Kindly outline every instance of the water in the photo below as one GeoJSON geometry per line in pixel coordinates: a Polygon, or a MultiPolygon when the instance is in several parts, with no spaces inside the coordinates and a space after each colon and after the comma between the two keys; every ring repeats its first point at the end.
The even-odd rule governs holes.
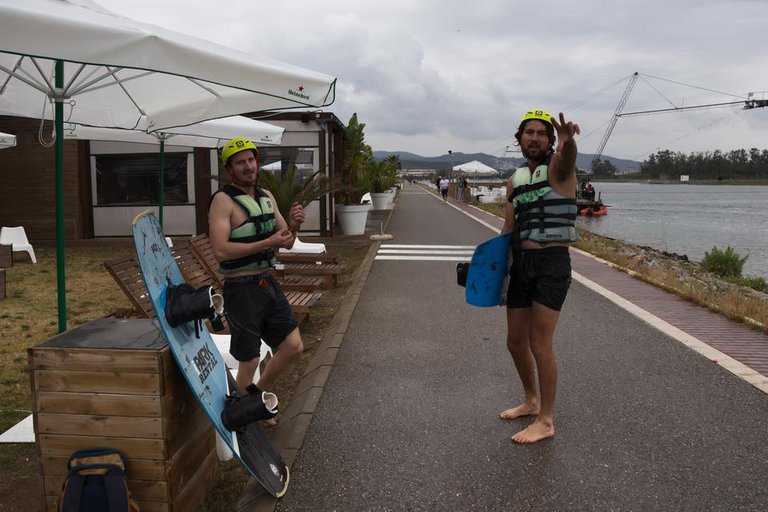
{"type": "Polygon", "coordinates": [[[722,250],[730,246],[741,256],[747,256],[742,275],[768,278],[768,186],[702,185],[660,185],[629,183],[594,183],[596,191],[602,194],[603,202],[609,206],[608,214],[598,218],[580,216],[577,225],[597,234],[687,256],[698,263],[715,246],[722,250]]]}

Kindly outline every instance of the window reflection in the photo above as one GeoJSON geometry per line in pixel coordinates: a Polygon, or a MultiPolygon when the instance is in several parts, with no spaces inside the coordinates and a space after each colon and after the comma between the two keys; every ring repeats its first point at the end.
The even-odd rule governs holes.
{"type": "MultiPolygon", "coordinates": [[[[110,154],[95,156],[96,164],[96,180],[97,202],[95,206],[126,205],[159,205],[158,190],[159,154],[110,154]]],[[[186,153],[166,153],[164,157],[165,161],[164,186],[164,204],[189,204],[187,172],[188,166],[186,153]]]]}
{"type": "Polygon", "coordinates": [[[260,165],[261,170],[276,173],[279,178],[283,180],[287,174],[289,169],[292,164],[296,166],[296,171],[294,180],[297,184],[301,184],[306,180],[310,178],[315,171],[315,165],[314,160],[315,148],[287,147],[259,147],[260,165]]]}

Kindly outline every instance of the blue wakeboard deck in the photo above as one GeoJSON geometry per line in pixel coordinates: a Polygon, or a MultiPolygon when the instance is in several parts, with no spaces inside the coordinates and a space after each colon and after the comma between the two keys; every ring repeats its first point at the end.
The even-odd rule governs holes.
{"type": "Polygon", "coordinates": [[[466,282],[465,299],[468,304],[481,307],[490,307],[497,306],[501,303],[506,277],[509,270],[508,259],[511,237],[511,232],[490,239],[477,246],[473,254],[470,264],[466,282]]]}
{"type": "Polygon", "coordinates": [[[206,327],[201,328],[197,338],[192,321],[175,328],[170,326],[165,317],[166,292],[169,284],[181,284],[184,279],[170,251],[156,216],[151,210],[138,215],[133,221],[132,228],[137,256],[159,327],[186,381],[201,405],[216,431],[251,475],[273,496],[280,497],[286,492],[289,481],[289,470],[258,421],[250,424],[243,433],[235,433],[226,429],[220,419],[230,387],[234,386],[234,382],[206,327]]]}

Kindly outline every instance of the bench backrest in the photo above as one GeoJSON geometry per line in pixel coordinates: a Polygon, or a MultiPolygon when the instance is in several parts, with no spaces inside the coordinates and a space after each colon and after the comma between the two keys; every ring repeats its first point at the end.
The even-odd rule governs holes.
{"type": "Polygon", "coordinates": [[[219,271],[219,264],[214,255],[212,246],[209,237],[205,234],[199,234],[190,238],[189,246],[194,255],[198,258],[199,262],[203,265],[207,272],[217,284],[217,288],[223,288],[224,277],[219,271]]]}

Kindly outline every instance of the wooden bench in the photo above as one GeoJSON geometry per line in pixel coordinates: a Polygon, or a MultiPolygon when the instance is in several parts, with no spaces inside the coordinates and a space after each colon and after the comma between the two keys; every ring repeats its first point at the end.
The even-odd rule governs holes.
{"type": "MultiPolygon", "coordinates": [[[[286,291],[312,291],[324,285],[329,289],[336,285],[336,275],[340,274],[344,269],[343,265],[327,263],[320,265],[322,273],[291,272],[279,271],[275,272],[281,287],[286,291]],[[330,272],[333,278],[329,280],[322,272],[330,272]]],[[[218,283],[223,286],[224,277],[219,271],[219,264],[215,257],[207,234],[199,234],[190,239],[191,248],[198,258],[207,268],[209,273],[214,276],[218,283]]],[[[293,267],[299,263],[285,263],[293,267]]]]}
{"type": "Polygon", "coordinates": [[[336,286],[339,275],[343,273],[346,269],[343,264],[309,263],[288,262],[286,263],[279,262],[275,269],[275,274],[281,278],[288,278],[292,276],[315,276],[323,278],[324,287],[328,289],[333,288],[336,286]]]}
{"type": "Polygon", "coordinates": [[[339,264],[338,258],[336,255],[329,253],[309,253],[287,252],[277,252],[276,256],[278,261],[284,263],[316,263],[318,262],[328,264],[339,264]]]}
{"type": "MultiPolygon", "coordinates": [[[[127,256],[122,258],[105,262],[104,265],[123,291],[127,295],[138,312],[149,318],[155,317],[143,279],[139,264],[133,256],[127,256]]],[[[185,246],[176,246],[172,251],[186,282],[195,287],[212,285],[216,293],[221,293],[222,288],[200,260],[191,249],[190,245],[185,246]]],[[[312,308],[323,294],[316,291],[286,291],[285,295],[300,323],[307,319],[312,308]]]]}
{"type": "MultiPolygon", "coordinates": [[[[194,287],[211,286],[220,294],[224,284],[219,282],[209,270],[205,262],[200,259],[193,250],[191,244],[174,248],[172,252],[187,282],[194,287]]],[[[288,291],[284,290],[285,295],[295,315],[302,321],[308,317],[312,308],[323,295],[314,288],[309,290],[299,291],[292,290],[288,291]]]]}
{"type": "MultiPolygon", "coordinates": [[[[279,277],[280,284],[286,291],[294,283],[312,276],[319,278],[326,288],[332,288],[336,286],[338,276],[346,270],[343,264],[335,263],[324,263],[316,258],[320,254],[312,254],[311,263],[289,261],[285,262],[278,260],[278,266],[274,271],[275,275],[279,277]]],[[[206,234],[199,234],[190,239],[193,250],[209,268],[211,272],[216,274],[223,283],[223,277],[218,270],[218,262],[214,256],[210,240],[206,234]]]]}
{"type": "Polygon", "coordinates": [[[129,299],[137,312],[142,314],[146,317],[151,318],[155,317],[139,265],[135,258],[129,255],[121,258],[103,262],[105,267],[121,289],[129,299]]]}

